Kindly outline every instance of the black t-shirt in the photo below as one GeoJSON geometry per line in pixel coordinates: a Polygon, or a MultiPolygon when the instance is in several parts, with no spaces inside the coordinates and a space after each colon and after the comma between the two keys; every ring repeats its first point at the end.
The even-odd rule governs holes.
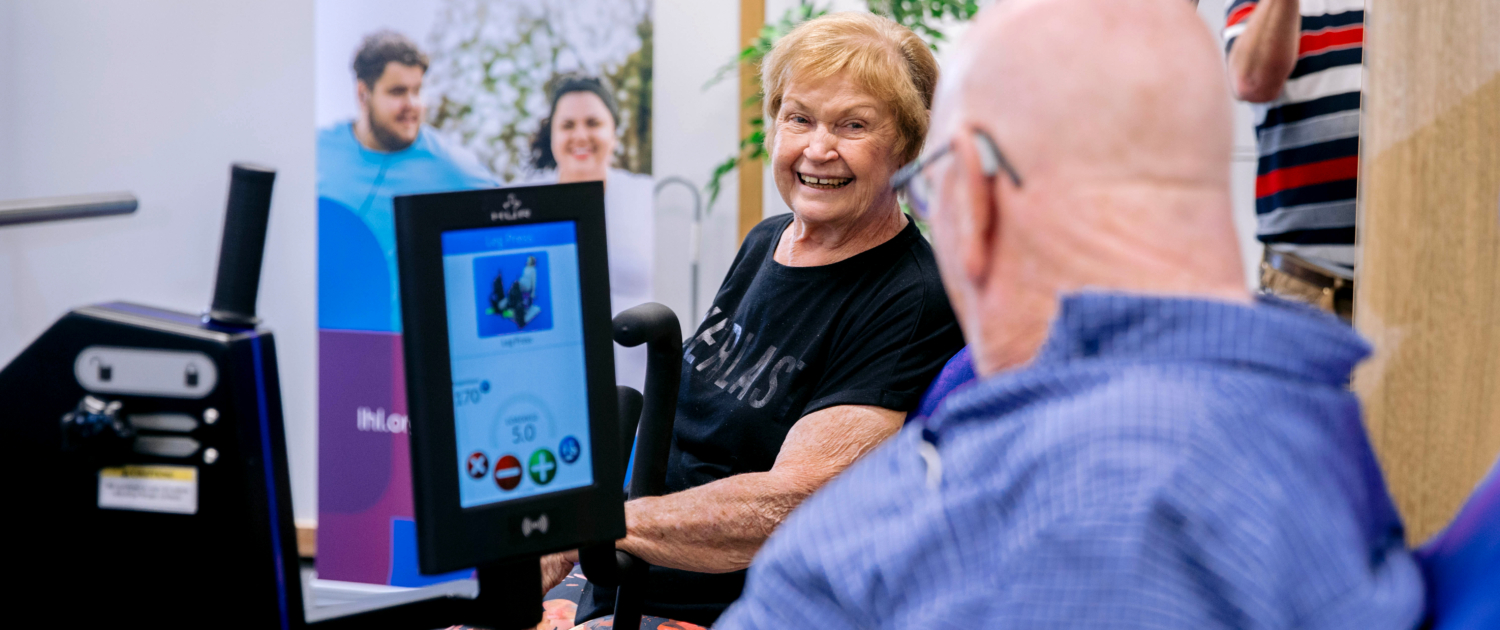
{"type": "MultiPolygon", "coordinates": [[[[931,248],[912,222],[888,242],[839,262],[819,267],[788,267],[773,260],[774,250],[793,216],[783,215],[765,220],[748,234],[704,322],[686,343],[667,485],[673,493],[737,474],[770,471],[790,428],[806,414],[838,405],[868,405],[910,412],[948,359],[963,346],[963,339],[942,286],[931,248]]],[[[645,605],[646,613],[709,626],[743,590],[744,572],[704,574],[652,566],[645,605]]],[[[580,601],[577,623],[610,613],[614,594],[595,591],[590,585],[580,601]]]]}

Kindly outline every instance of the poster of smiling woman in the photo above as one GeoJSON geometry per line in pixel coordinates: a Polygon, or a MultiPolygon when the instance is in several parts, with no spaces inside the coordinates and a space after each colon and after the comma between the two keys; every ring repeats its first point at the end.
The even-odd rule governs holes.
{"type": "MultiPolygon", "coordinates": [[[[652,299],[653,241],[651,147],[652,0],[317,0],[316,5],[319,370],[319,506],[317,570],[321,578],[411,586],[459,576],[421,576],[416,568],[393,211],[394,196],[500,186],[586,181],[605,181],[611,296],[615,312],[652,299]]],[[[643,355],[617,355],[619,382],[640,387],[644,372],[643,355]]],[[[511,317],[533,327],[529,306],[511,317]]]]}

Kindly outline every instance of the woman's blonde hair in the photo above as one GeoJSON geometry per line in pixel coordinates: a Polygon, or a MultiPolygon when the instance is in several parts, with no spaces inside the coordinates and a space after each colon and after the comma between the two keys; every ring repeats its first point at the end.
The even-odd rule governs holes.
{"type": "Polygon", "coordinates": [[[894,150],[903,162],[913,160],[920,151],[927,131],[930,110],[939,72],[937,62],[927,44],[913,32],[888,18],[860,12],[842,12],[827,15],[805,22],[780,39],[763,61],[761,67],[764,92],[765,145],[768,152],[773,151],[777,115],[783,102],[785,90],[793,79],[822,80],[846,71],[850,80],[876,98],[890,105],[896,116],[899,134],[894,150]]]}

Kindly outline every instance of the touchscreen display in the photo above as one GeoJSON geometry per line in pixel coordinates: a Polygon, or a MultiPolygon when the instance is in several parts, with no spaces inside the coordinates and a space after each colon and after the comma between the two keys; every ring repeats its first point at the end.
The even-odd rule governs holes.
{"type": "Polygon", "coordinates": [[[592,485],[592,476],[576,225],[571,221],[450,231],[441,235],[449,341],[461,506],[469,508],[592,485]]]}

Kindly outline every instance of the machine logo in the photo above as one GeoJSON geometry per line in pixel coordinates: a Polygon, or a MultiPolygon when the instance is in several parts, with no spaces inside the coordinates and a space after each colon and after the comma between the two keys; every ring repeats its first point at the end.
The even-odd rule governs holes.
{"type": "Polygon", "coordinates": [[[492,221],[510,221],[530,218],[532,210],[521,207],[522,203],[512,193],[507,195],[507,199],[502,205],[502,210],[496,211],[492,211],[490,216],[492,221]]]}
{"type": "Polygon", "coordinates": [[[474,479],[482,479],[488,474],[489,468],[489,461],[486,455],[482,452],[476,451],[469,456],[467,460],[467,472],[470,477],[474,479]]]}
{"type": "Polygon", "coordinates": [[[529,518],[523,518],[521,528],[523,536],[528,537],[534,532],[539,532],[542,534],[546,534],[549,526],[547,514],[544,513],[534,520],[529,518]]]}
{"type": "Polygon", "coordinates": [[[528,468],[530,476],[537,485],[545,485],[551,482],[556,475],[557,465],[555,456],[546,449],[539,449],[531,455],[528,468]]]}
{"type": "Polygon", "coordinates": [[[497,486],[506,491],[513,490],[520,484],[523,474],[519,460],[514,455],[505,455],[496,461],[493,475],[497,486]]]}

